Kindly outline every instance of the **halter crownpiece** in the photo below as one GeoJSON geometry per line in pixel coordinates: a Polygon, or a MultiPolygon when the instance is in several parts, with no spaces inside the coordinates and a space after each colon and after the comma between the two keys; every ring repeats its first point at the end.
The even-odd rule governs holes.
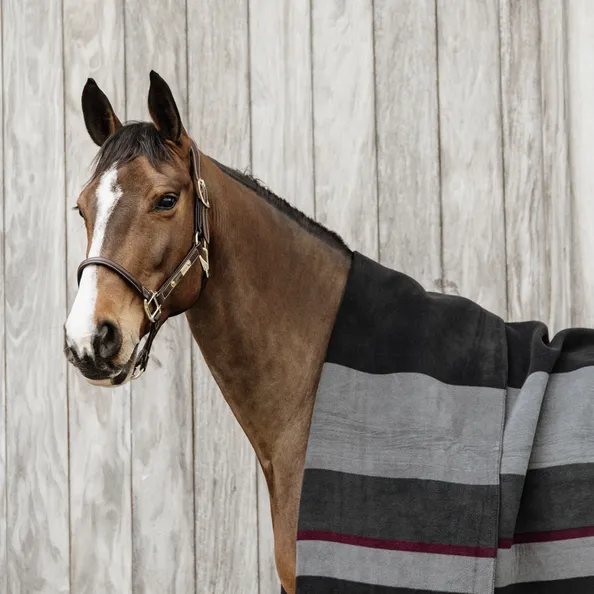
{"type": "Polygon", "coordinates": [[[77,270],[77,280],[79,285],[83,271],[87,266],[94,265],[104,266],[115,272],[127,282],[143,299],[144,310],[151,324],[151,328],[144,346],[135,363],[132,379],[136,379],[142,375],[148,364],[152,344],[158,331],[163,324],[160,320],[163,306],[165,302],[196,261],[200,262],[203,272],[202,289],[210,273],[209,256],[209,246],[210,236],[207,213],[210,204],[204,179],[200,177],[200,154],[193,141],[190,150],[191,174],[195,191],[194,202],[194,223],[193,244],[189,251],[180,264],[167,280],[155,291],[147,288],[122,266],[116,262],[102,257],[93,257],[83,260],[77,270]]]}

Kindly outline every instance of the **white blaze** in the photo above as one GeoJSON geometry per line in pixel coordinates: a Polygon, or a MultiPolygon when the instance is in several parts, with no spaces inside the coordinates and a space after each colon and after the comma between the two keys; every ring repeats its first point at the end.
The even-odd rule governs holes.
{"type": "MultiPolygon", "coordinates": [[[[75,350],[79,357],[86,355],[93,357],[92,339],[96,331],[95,316],[95,307],[97,296],[97,266],[88,266],[83,271],[78,291],[70,313],[66,322],[66,339],[69,345],[75,350]]],[[[96,191],[97,207],[96,219],[88,257],[100,257],[107,223],[121,196],[122,192],[117,180],[117,170],[114,166],[102,175],[96,191]]]]}

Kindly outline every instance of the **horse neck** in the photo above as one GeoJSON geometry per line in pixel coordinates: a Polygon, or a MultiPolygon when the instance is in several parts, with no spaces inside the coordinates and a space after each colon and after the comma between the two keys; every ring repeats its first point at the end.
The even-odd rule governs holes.
{"type": "Polygon", "coordinates": [[[241,184],[222,173],[212,162],[204,159],[204,176],[212,198],[211,219],[211,278],[196,305],[186,313],[194,337],[223,395],[253,446],[264,469],[271,468],[287,448],[304,454],[315,393],[328,342],[350,265],[350,257],[307,231],[291,218],[241,184]]]}

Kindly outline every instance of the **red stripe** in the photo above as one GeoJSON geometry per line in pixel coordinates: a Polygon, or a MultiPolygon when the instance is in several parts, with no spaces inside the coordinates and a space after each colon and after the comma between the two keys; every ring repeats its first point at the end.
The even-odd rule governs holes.
{"type": "Polygon", "coordinates": [[[541,532],[521,533],[517,534],[511,539],[504,539],[499,541],[499,548],[505,549],[509,549],[515,544],[523,544],[543,542],[550,542],[589,537],[594,537],[594,527],[579,528],[541,532]]]}
{"type": "Polygon", "coordinates": [[[488,547],[475,547],[459,545],[448,545],[433,543],[420,543],[396,540],[391,540],[337,533],[328,531],[302,530],[297,533],[297,540],[314,540],[332,542],[385,550],[392,550],[450,555],[486,558],[495,558],[497,549],[488,547]]]}

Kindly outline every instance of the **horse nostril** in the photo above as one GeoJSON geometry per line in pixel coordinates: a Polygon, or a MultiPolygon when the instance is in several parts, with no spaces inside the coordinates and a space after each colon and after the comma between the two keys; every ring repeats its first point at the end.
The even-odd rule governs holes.
{"type": "Polygon", "coordinates": [[[121,334],[117,326],[113,322],[105,321],[98,325],[97,331],[94,340],[94,349],[96,354],[102,359],[109,359],[119,352],[122,342],[121,334]]]}

